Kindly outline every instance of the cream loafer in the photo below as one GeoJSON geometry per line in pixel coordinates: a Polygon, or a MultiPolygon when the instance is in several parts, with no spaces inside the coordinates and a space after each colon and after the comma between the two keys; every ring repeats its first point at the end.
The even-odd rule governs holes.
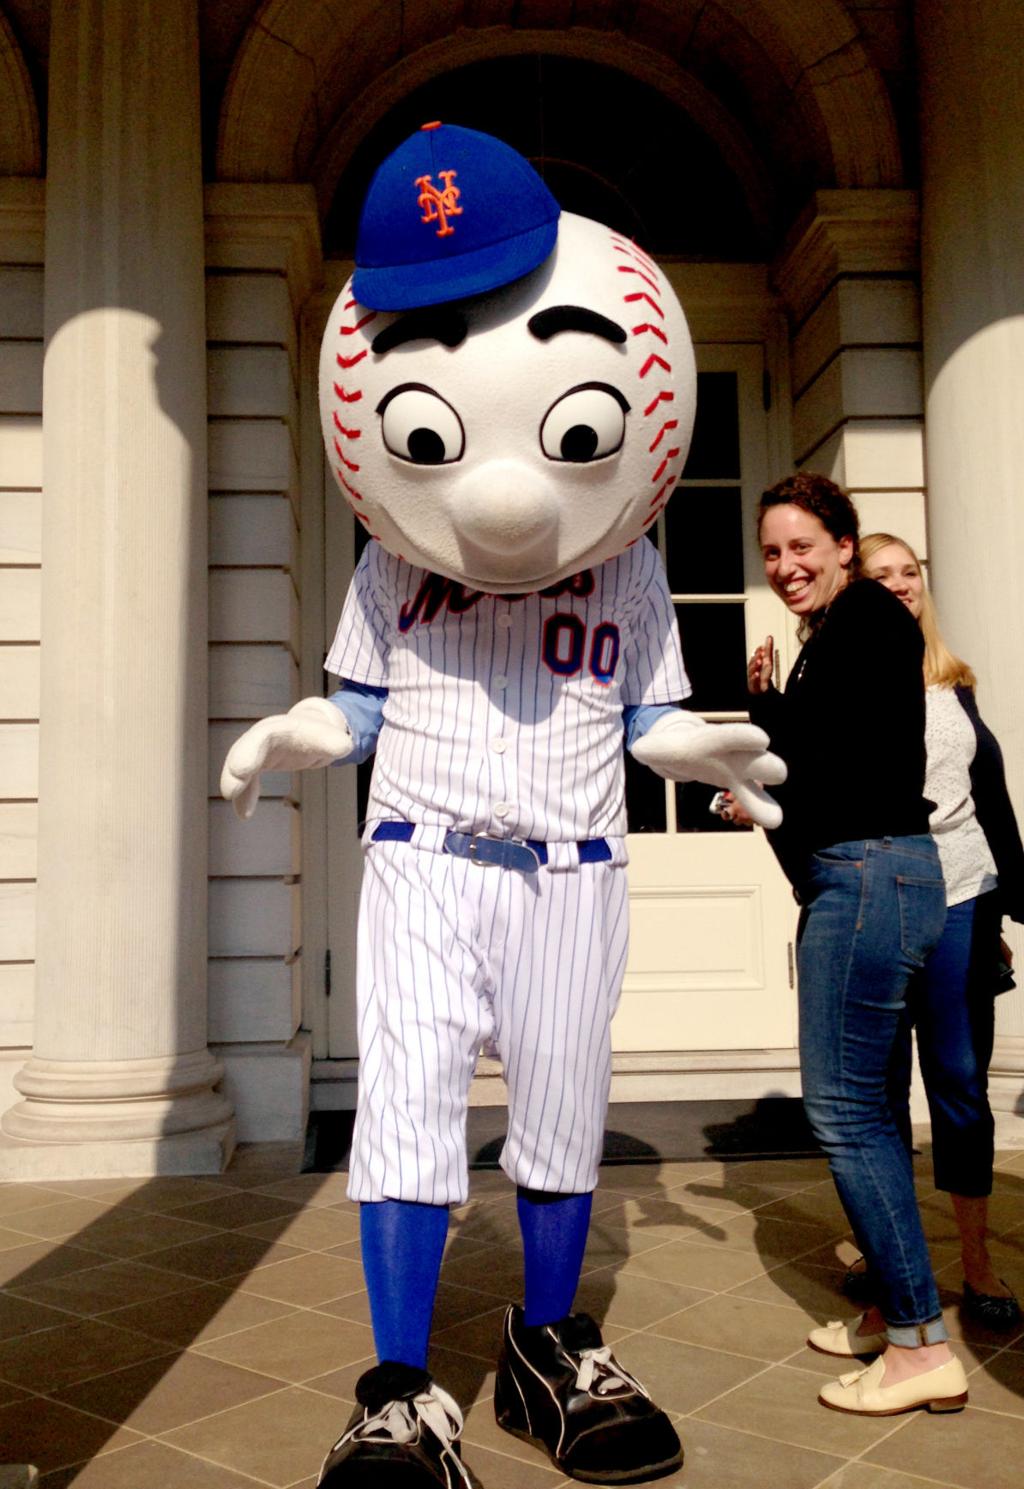
{"type": "Polygon", "coordinates": [[[855,1319],[846,1321],[831,1321],[825,1326],[812,1329],[807,1338],[808,1345],[819,1352],[840,1357],[855,1358],[859,1356],[878,1353],[885,1348],[888,1339],[884,1333],[858,1335],[857,1331],[863,1319],[863,1315],[855,1319]]]}
{"type": "Polygon", "coordinates": [[[834,1410],[855,1414],[878,1416],[894,1415],[922,1407],[932,1412],[950,1412],[962,1410],[968,1400],[968,1383],[962,1363],[955,1356],[941,1366],[892,1385],[883,1385],[885,1371],[884,1358],[881,1356],[865,1369],[845,1374],[823,1386],[818,1398],[821,1403],[834,1410]]]}

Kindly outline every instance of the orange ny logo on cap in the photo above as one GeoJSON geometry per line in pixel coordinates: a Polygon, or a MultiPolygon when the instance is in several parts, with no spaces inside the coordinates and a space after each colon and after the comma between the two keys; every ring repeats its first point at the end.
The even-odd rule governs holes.
{"type": "Polygon", "coordinates": [[[438,173],[445,186],[440,190],[434,185],[430,174],[417,178],[415,183],[419,191],[418,202],[423,214],[421,218],[422,223],[438,223],[437,236],[452,235],[455,231],[448,221],[449,216],[461,215],[463,210],[458,204],[461,194],[459,188],[452,184],[457,172],[453,170],[445,170],[438,173]]]}

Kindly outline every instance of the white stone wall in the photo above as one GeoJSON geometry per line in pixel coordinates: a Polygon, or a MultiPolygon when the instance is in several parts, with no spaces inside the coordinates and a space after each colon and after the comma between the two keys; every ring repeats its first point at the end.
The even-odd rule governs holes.
{"type": "Polygon", "coordinates": [[[9,180],[0,182],[0,1111],[12,1103],[16,1095],[10,1083],[31,1045],[35,939],[35,892],[38,754],[42,445],[43,272],[42,267],[42,182],[9,180]]]}
{"type": "Polygon", "coordinates": [[[287,280],[279,272],[209,271],[207,281],[210,530],[209,1041],[226,1064],[226,1086],[235,1103],[240,1140],[297,1140],[304,1129],[308,1081],[307,1040],[298,1032],[301,1019],[300,812],[289,774],[265,775],[261,802],[250,822],[241,823],[217,790],[221,765],[230,743],[255,719],[287,709],[299,696],[298,362],[295,318],[287,280]]]}

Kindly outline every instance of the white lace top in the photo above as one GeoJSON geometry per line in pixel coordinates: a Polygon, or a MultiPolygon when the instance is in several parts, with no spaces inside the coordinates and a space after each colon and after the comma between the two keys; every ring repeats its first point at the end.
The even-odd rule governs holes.
{"type": "Polygon", "coordinates": [[[996,865],[982,830],[976,818],[969,773],[976,750],[976,737],[970,720],[960,704],[952,687],[933,684],[926,689],[926,739],[927,763],[924,795],[937,804],[928,824],[936,841],[946,886],[947,906],[959,904],[997,887],[996,865]]]}

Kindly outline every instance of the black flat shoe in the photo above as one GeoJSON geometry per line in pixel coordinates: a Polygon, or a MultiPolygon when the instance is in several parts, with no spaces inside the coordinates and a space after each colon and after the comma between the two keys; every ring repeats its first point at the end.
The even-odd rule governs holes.
{"type": "Polygon", "coordinates": [[[494,1395],[496,1421],[506,1431],[542,1446],[561,1473],[591,1484],[635,1484],[670,1473],[681,1466],[683,1455],[679,1439],[667,1416],[651,1400],[645,1389],[617,1363],[594,1320],[584,1313],[569,1315],[555,1324],[526,1327],[521,1308],[512,1305],[506,1313],[494,1395]]]}
{"type": "Polygon", "coordinates": [[[963,1285],[963,1310],[969,1318],[987,1328],[999,1331],[1009,1331],[1020,1325],[1022,1318],[1021,1306],[1011,1291],[1010,1296],[992,1295],[977,1292],[965,1279],[963,1285]]]}
{"type": "Polygon", "coordinates": [[[867,1271],[859,1269],[856,1264],[847,1269],[842,1285],[842,1293],[852,1301],[862,1306],[868,1306],[874,1301],[872,1281],[870,1275],[867,1271]]]}

